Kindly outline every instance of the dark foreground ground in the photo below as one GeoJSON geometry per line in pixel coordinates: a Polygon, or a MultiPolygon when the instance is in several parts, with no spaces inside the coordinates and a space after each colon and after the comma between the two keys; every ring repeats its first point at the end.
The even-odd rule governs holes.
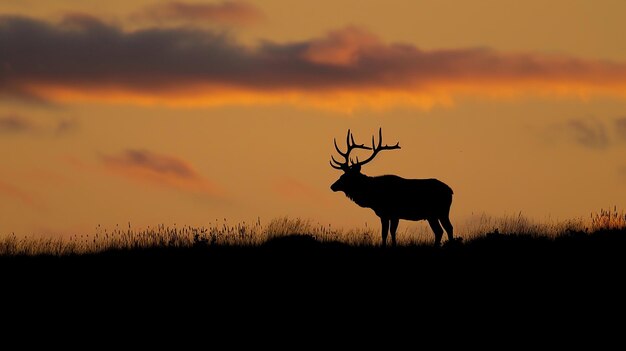
{"type": "Polygon", "coordinates": [[[175,248],[161,247],[133,250],[112,250],[97,254],[56,257],[50,256],[0,257],[0,272],[5,282],[12,282],[18,285],[75,286],[103,285],[112,289],[116,288],[177,286],[212,291],[241,289],[247,293],[256,294],[281,288],[308,287],[323,294],[332,294],[342,288],[353,290],[408,287],[433,289],[433,284],[454,287],[459,294],[468,294],[471,290],[483,287],[496,288],[499,293],[516,285],[542,289],[559,285],[582,288],[622,283],[626,266],[626,231],[606,231],[592,234],[572,233],[553,239],[537,236],[492,234],[467,242],[457,242],[437,248],[425,245],[381,248],[368,246],[349,246],[338,242],[322,243],[307,235],[294,235],[273,239],[260,246],[222,246],[200,245],[190,248],[175,248]]]}
{"type": "MultiPolygon", "coordinates": [[[[506,330],[512,323],[524,329],[510,329],[534,337],[537,331],[553,333],[555,324],[571,333],[593,326],[609,332],[624,325],[626,262],[626,232],[608,231],[593,234],[572,233],[556,239],[518,235],[491,234],[481,239],[439,247],[417,246],[390,248],[348,246],[340,243],[321,243],[309,236],[297,235],[279,238],[257,247],[200,246],[191,248],[158,248],[138,250],[115,250],[93,255],[58,257],[0,257],[0,270],[4,311],[16,310],[27,325],[45,314],[47,323],[68,317],[75,323],[87,325],[112,320],[112,327],[157,321],[169,325],[205,325],[215,323],[232,331],[242,328],[268,328],[278,333],[288,330],[304,333],[346,332],[359,325],[365,328],[392,328],[423,323],[442,331],[476,328],[490,334],[492,328],[506,330]]],[[[426,336],[413,329],[422,339],[426,336]]]]}

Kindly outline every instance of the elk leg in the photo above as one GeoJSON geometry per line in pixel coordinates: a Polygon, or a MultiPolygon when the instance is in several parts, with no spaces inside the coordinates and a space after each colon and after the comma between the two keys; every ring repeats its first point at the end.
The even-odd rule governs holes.
{"type": "Polygon", "coordinates": [[[382,231],[381,229],[382,239],[382,246],[385,247],[388,234],[389,224],[389,219],[381,217],[382,231]]]}
{"type": "Polygon", "coordinates": [[[448,238],[449,241],[453,241],[453,227],[448,216],[441,218],[440,219],[441,224],[445,230],[447,234],[448,238]]]}
{"type": "Polygon", "coordinates": [[[435,235],[435,246],[440,246],[442,237],[443,235],[443,230],[437,218],[430,218],[429,217],[428,222],[435,235]]]}
{"type": "Polygon", "coordinates": [[[399,222],[399,219],[391,219],[390,222],[390,230],[392,242],[392,246],[396,247],[396,233],[399,222]]]}

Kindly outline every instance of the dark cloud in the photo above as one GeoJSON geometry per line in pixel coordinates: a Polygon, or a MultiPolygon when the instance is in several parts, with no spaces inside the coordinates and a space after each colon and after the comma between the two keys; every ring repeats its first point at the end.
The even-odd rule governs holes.
{"type": "Polygon", "coordinates": [[[0,115],[0,133],[11,134],[27,134],[40,136],[55,135],[64,135],[78,128],[78,122],[74,119],[62,119],[55,122],[53,121],[48,121],[48,123],[42,123],[45,121],[40,121],[36,122],[21,115],[15,114],[9,114],[5,115],[0,115]]]}
{"type": "MultiPolygon", "coordinates": [[[[3,77],[0,77],[0,102],[4,101],[13,102],[20,102],[24,104],[32,106],[51,107],[57,107],[57,104],[53,101],[37,94],[35,94],[27,89],[22,89],[16,86],[3,85],[3,77]]],[[[8,65],[5,65],[5,70],[0,66],[0,73],[8,71],[8,65]]]]}
{"type": "Polygon", "coordinates": [[[219,196],[221,192],[216,186],[202,176],[187,162],[177,157],[155,153],[147,150],[128,149],[119,155],[101,155],[101,160],[107,169],[127,178],[142,182],[146,182],[180,190],[198,193],[202,193],[214,196],[219,196]]]}
{"type": "Polygon", "coordinates": [[[35,131],[36,127],[27,119],[22,116],[14,114],[0,116],[0,133],[19,133],[35,131]]]}
{"type": "Polygon", "coordinates": [[[161,155],[145,150],[138,150],[130,149],[125,151],[122,155],[116,156],[103,156],[102,158],[105,164],[114,165],[124,167],[133,167],[142,168],[156,173],[172,175],[174,177],[190,179],[199,177],[196,173],[188,164],[181,160],[174,157],[161,155]]]}
{"type": "Polygon", "coordinates": [[[2,87],[6,90],[24,91],[23,84],[34,83],[64,86],[68,89],[104,85],[141,89],[172,89],[178,84],[206,80],[217,81],[222,80],[226,81],[249,65],[246,51],[236,46],[223,36],[207,32],[184,29],[152,29],[126,33],[115,27],[107,25],[91,17],[73,15],[58,25],[54,25],[26,18],[10,17],[0,17],[0,44],[4,49],[0,53],[0,60],[3,71],[2,87]]]}
{"type": "Polygon", "coordinates": [[[557,140],[564,135],[566,139],[579,145],[591,149],[604,149],[613,146],[618,146],[619,142],[626,141],[626,117],[604,120],[593,117],[587,117],[585,118],[572,118],[563,123],[558,124],[548,128],[546,136],[551,139],[557,140]]]}
{"type": "Polygon", "coordinates": [[[79,125],[78,121],[74,119],[63,119],[58,122],[55,128],[55,133],[58,135],[62,135],[73,132],[77,129],[78,129],[79,125]]]}
{"type": "Polygon", "coordinates": [[[596,119],[589,118],[587,119],[572,119],[567,122],[566,127],[567,132],[570,138],[576,143],[587,148],[600,149],[606,148],[610,143],[605,126],[602,122],[596,119]]]}
{"type": "Polygon", "coordinates": [[[263,18],[263,14],[259,9],[248,3],[235,1],[227,1],[219,3],[194,3],[175,1],[160,3],[148,6],[132,15],[131,18],[138,20],[153,21],[158,23],[165,22],[176,22],[181,21],[185,22],[202,23],[206,22],[224,24],[247,24],[258,21],[263,18]]]}
{"type": "Polygon", "coordinates": [[[512,91],[562,93],[606,93],[623,94],[626,87],[626,64],[530,54],[505,54],[486,49],[461,49],[424,51],[410,45],[385,43],[369,32],[352,27],[332,32],[325,37],[292,43],[277,43],[266,41],[255,47],[245,47],[224,34],[186,27],[143,29],[129,32],[86,15],[73,15],[56,24],[23,17],[0,17],[0,94],[19,94],[56,100],[71,100],[77,96],[91,99],[135,102],[140,97],[151,103],[166,103],[195,97],[204,102],[220,103],[238,93],[247,93],[245,101],[255,101],[249,97],[270,96],[281,102],[288,93],[307,98],[330,94],[398,94],[410,101],[417,100],[419,95],[431,96],[471,93],[491,96],[512,91]]]}

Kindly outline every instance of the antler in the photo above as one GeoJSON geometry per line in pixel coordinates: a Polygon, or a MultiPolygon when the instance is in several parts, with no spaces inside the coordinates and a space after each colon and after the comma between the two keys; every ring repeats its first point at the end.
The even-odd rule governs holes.
{"type": "Polygon", "coordinates": [[[376,145],[374,136],[372,136],[372,147],[365,146],[364,144],[356,144],[352,135],[349,129],[346,138],[347,150],[344,154],[338,147],[335,138],[334,143],[335,148],[340,155],[344,157],[345,162],[338,162],[332,155],[330,164],[333,168],[346,171],[353,166],[361,166],[373,160],[379,151],[385,150],[400,149],[399,142],[392,146],[386,145],[382,146],[382,128],[379,128],[379,140],[378,145],[376,145]],[[356,162],[350,158],[350,152],[354,149],[374,150],[372,154],[366,161],[359,162],[356,156],[356,162]]]}
{"type": "Polygon", "coordinates": [[[345,162],[339,162],[331,154],[331,160],[330,164],[333,168],[346,171],[350,167],[349,163],[354,164],[354,161],[350,159],[350,152],[355,149],[359,149],[372,150],[363,144],[356,144],[349,128],[346,137],[347,150],[345,153],[340,150],[336,143],[336,139],[334,139],[334,145],[336,150],[345,160],[345,162]]]}
{"type": "Polygon", "coordinates": [[[357,163],[353,163],[353,166],[359,165],[360,166],[366,164],[375,158],[379,151],[386,150],[400,149],[399,143],[398,141],[395,145],[391,146],[386,145],[382,146],[382,128],[379,128],[379,141],[377,147],[375,144],[375,140],[373,135],[372,138],[372,148],[367,148],[371,150],[373,149],[374,150],[371,156],[367,159],[365,161],[359,162],[357,158],[357,163]]]}

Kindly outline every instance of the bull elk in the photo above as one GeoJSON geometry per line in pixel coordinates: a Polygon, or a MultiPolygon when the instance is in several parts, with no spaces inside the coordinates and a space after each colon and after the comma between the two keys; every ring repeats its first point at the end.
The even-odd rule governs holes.
{"type": "Polygon", "coordinates": [[[381,220],[382,226],[382,247],[386,246],[387,236],[390,229],[392,246],[396,246],[396,232],[400,219],[417,221],[422,220],[427,220],[435,236],[435,245],[440,246],[444,227],[449,240],[453,242],[453,227],[450,221],[449,216],[453,192],[449,186],[436,179],[406,179],[395,175],[369,176],[361,173],[361,167],[374,159],[380,151],[400,149],[399,142],[392,146],[382,145],[382,127],[379,131],[378,145],[372,135],[372,147],[356,143],[349,129],[346,138],[347,150],[342,152],[334,139],[335,150],[344,158],[344,162],[338,162],[332,155],[330,163],[332,167],[344,172],[337,181],[330,186],[333,192],[343,191],[347,197],[362,207],[372,209],[381,220]],[[357,157],[351,159],[350,154],[354,149],[372,150],[371,155],[363,161],[359,161],[357,157]]]}

